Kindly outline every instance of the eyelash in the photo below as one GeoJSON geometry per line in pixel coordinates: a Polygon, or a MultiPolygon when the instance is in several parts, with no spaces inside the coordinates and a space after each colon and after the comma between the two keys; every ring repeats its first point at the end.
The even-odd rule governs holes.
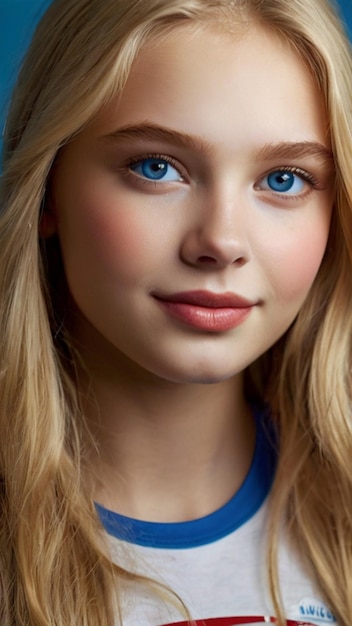
{"type": "Polygon", "coordinates": [[[182,179],[180,182],[188,180],[186,169],[177,161],[172,157],[168,155],[161,154],[155,153],[149,153],[145,154],[139,155],[137,157],[133,157],[124,164],[123,169],[128,176],[139,177],[140,182],[143,184],[160,184],[150,179],[144,178],[135,173],[131,170],[131,166],[139,164],[148,159],[154,159],[159,160],[166,162],[172,166],[179,174],[182,179]]]}
{"type": "Polygon", "coordinates": [[[259,179],[259,182],[255,183],[254,188],[259,191],[263,191],[259,186],[262,181],[270,176],[270,174],[281,173],[290,173],[298,177],[302,181],[308,185],[309,187],[295,193],[286,193],[283,191],[279,191],[269,188],[263,190],[270,193],[272,198],[278,199],[280,201],[292,202],[301,200],[308,196],[312,190],[323,190],[324,188],[323,183],[310,172],[299,167],[293,166],[279,166],[271,169],[259,179]]]}
{"type": "Polygon", "coordinates": [[[261,178],[268,176],[272,173],[277,171],[278,172],[286,172],[294,174],[298,176],[310,185],[313,189],[321,189],[321,186],[317,178],[311,173],[298,167],[294,166],[281,166],[272,169],[261,178]]]}
{"type": "MultiPolygon", "coordinates": [[[[122,168],[125,174],[134,178],[138,177],[140,183],[147,185],[153,184],[155,186],[160,184],[150,179],[144,178],[131,170],[132,166],[142,163],[145,159],[159,159],[169,164],[179,173],[182,180],[187,182],[188,178],[186,169],[176,160],[168,155],[156,153],[146,153],[132,158],[127,161],[122,168]]],[[[275,168],[272,168],[260,178],[260,181],[267,177],[272,173],[277,172],[288,172],[296,175],[309,185],[311,189],[322,190],[323,187],[317,178],[311,173],[299,167],[293,166],[279,166],[275,168]]],[[[300,199],[309,193],[309,189],[296,194],[287,194],[273,190],[268,190],[274,196],[283,199],[291,200],[300,199]]],[[[255,183],[254,188],[255,190],[258,183],[255,183]]]]}

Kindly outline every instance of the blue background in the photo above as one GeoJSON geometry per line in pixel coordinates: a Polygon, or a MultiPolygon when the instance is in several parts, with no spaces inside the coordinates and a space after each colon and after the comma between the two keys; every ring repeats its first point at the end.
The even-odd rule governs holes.
{"type": "MultiPolygon", "coordinates": [[[[51,0],[0,0],[0,129],[2,134],[9,96],[18,71],[22,56],[29,42],[36,23],[49,4],[51,0]]],[[[352,40],[352,0],[339,0],[341,11],[346,23],[348,32],[352,40]]]]}

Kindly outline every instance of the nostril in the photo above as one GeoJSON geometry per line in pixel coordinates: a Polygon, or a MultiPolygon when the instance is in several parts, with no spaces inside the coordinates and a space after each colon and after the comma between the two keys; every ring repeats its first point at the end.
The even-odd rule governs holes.
{"type": "Polygon", "coordinates": [[[208,256],[202,255],[204,256],[200,256],[198,259],[200,263],[204,263],[213,264],[217,262],[215,258],[208,256]]]}
{"type": "MultiPolygon", "coordinates": [[[[207,265],[217,264],[219,261],[215,258],[211,256],[203,255],[202,255],[198,257],[198,262],[201,264],[209,264],[207,265]]],[[[234,259],[232,263],[238,265],[236,266],[240,267],[246,263],[246,258],[242,256],[235,259],[234,259]]]]}

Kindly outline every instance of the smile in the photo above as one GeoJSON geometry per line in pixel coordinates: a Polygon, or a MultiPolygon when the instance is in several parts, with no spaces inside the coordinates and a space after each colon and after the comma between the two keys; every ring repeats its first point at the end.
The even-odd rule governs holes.
{"type": "Polygon", "coordinates": [[[235,294],[230,293],[218,294],[206,291],[194,291],[190,292],[184,292],[162,296],[154,295],[154,297],[158,302],[164,311],[185,324],[194,328],[210,332],[223,332],[234,328],[238,326],[245,320],[256,303],[251,302],[235,294]]]}

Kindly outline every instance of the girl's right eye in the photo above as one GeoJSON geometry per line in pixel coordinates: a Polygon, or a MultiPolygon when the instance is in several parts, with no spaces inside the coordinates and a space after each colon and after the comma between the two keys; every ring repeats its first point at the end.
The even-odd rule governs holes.
{"type": "Polygon", "coordinates": [[[184,179],[178,170],[171,163],[167,158],[149,157],[140,160],[129,165],[129,169],[139,176],[151,182],[182,182],[184,179]]]}

